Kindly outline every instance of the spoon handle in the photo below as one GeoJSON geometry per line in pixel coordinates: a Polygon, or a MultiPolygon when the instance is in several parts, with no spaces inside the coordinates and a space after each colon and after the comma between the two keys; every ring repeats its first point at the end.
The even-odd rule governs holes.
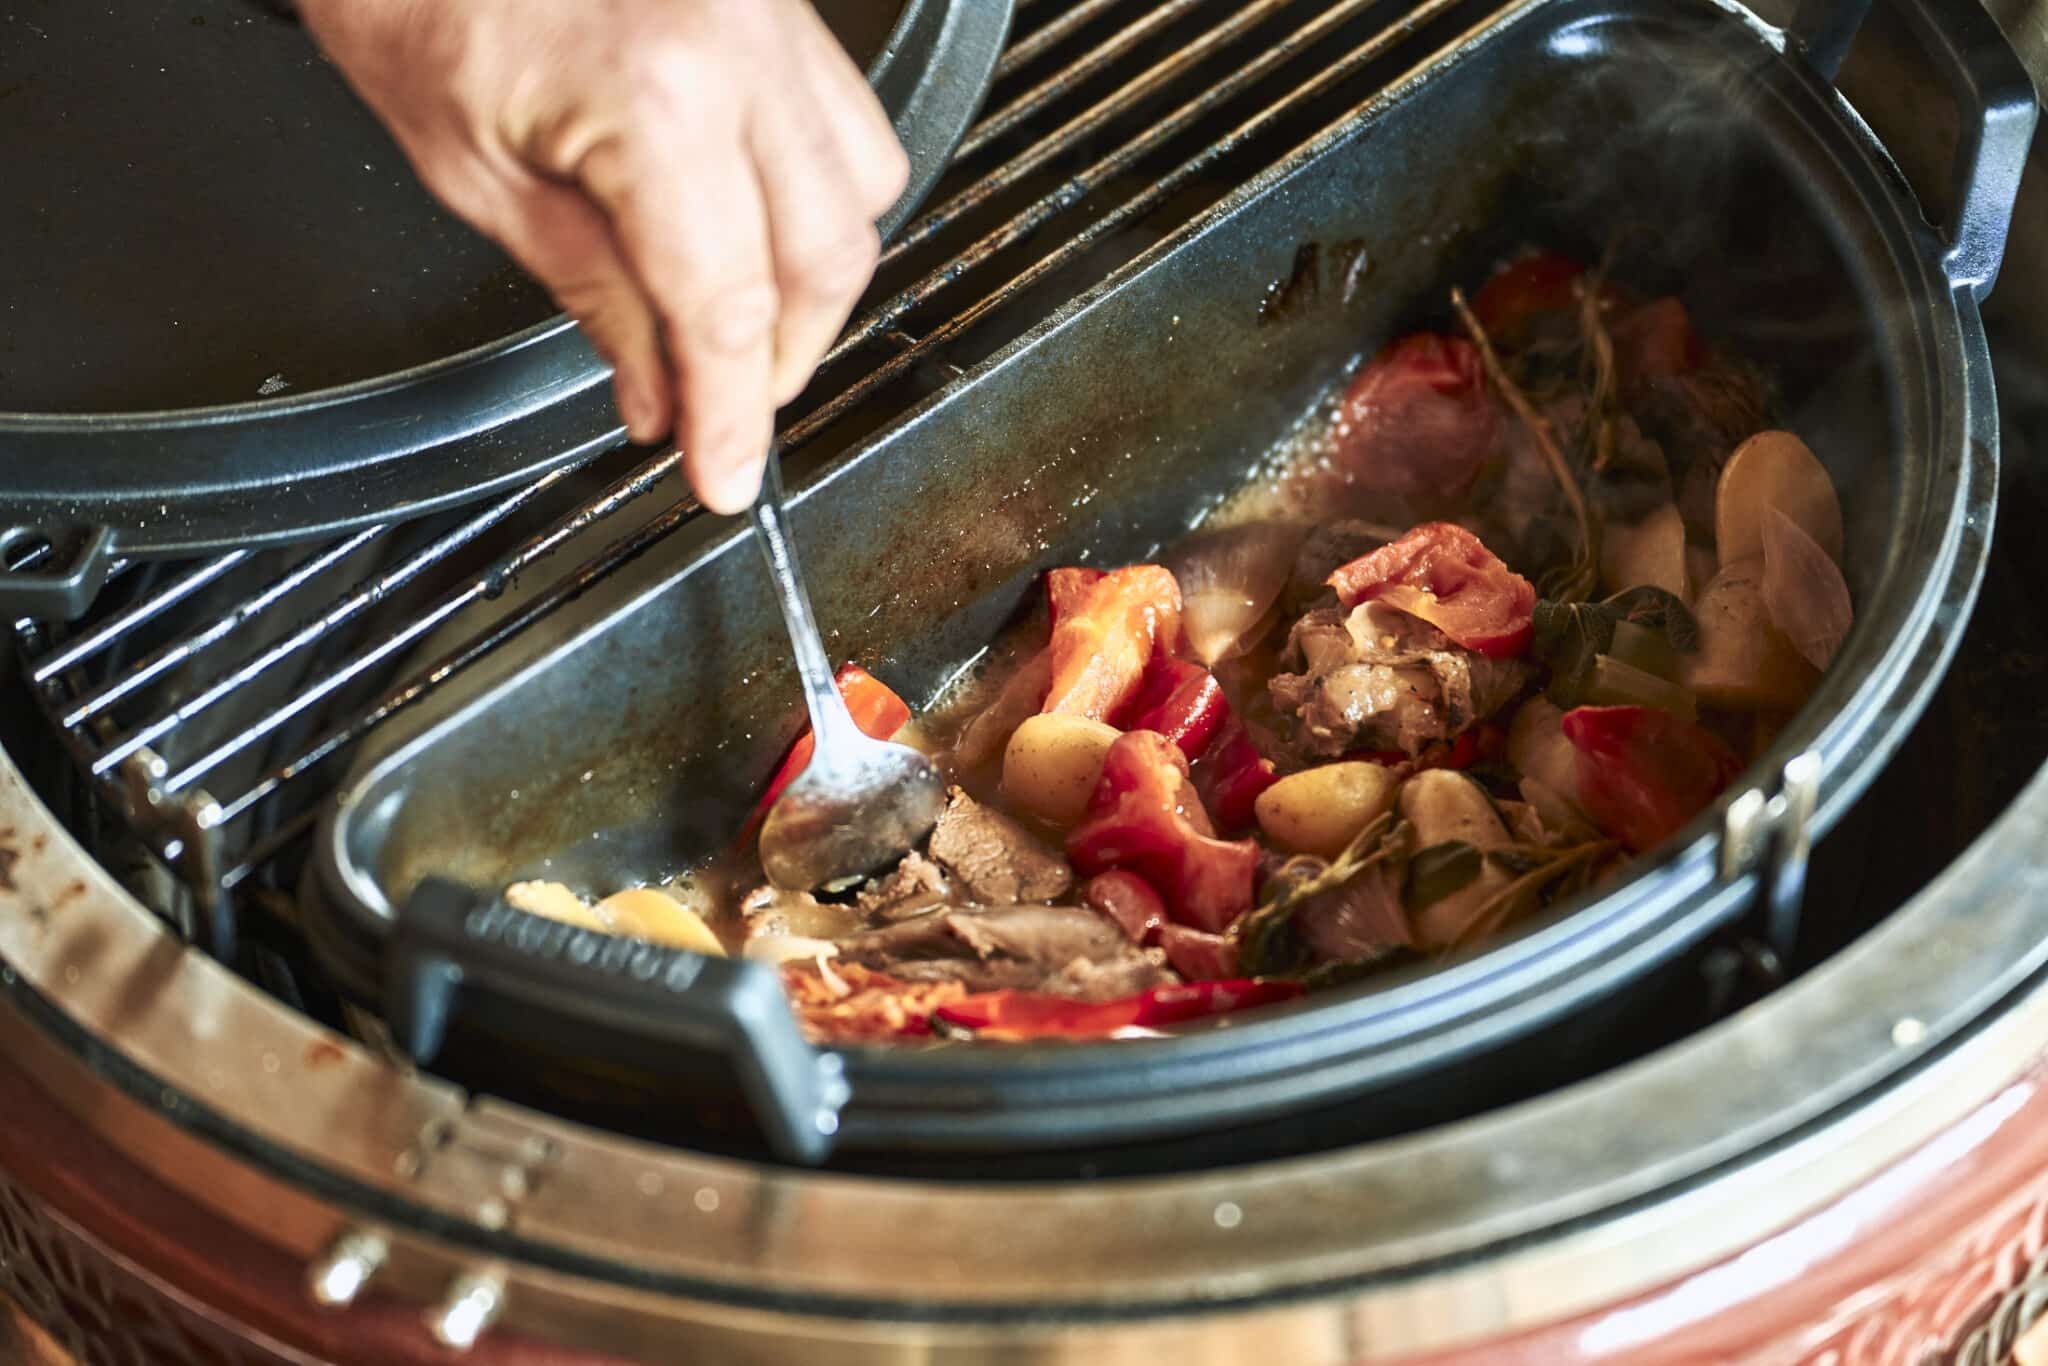
{"type": "Polygon", "coordinates": [[[841,741],[859,733],[835,681],[834,672],[818,632],[784,511],[779,442],[770,445],[759,495],[750,512],[756,539],[770,570],[800,676],[820,758],[841,741]]]}

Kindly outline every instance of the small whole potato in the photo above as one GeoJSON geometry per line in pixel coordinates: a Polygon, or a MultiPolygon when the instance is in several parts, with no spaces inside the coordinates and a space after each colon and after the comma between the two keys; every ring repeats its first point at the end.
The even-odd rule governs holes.
{"type": "Polygon", "coordinates": [[[1257,797],[1253,811],[1260,827],[1275,843],[1290,851],[1334,860],[1366,826],[1391,808],[1400,783],[1388,767],[1368,761],[1348,761],[1321,765],[1280,779],[1257,797]]]}
{"type": "Polygon", "coordinates": [[[1070,827],[1082,818],[1100,777],[1105,755],[1121,734],[1115,727],[1084,717],[1042,713],[1027,719],[1015,729],[1004,752],[1002,787],[1005,797],[1028,813],[1055,826],[1070,827]]]}
{"type": "MultiPolygon", "coordinates": [[[[1398,804],[1401,815],[1414,827],[1418,848],[1459,840],[1483,852],[1510,844],[1512,837],[1485,792],[1471,779],[1447,770],[1430,770],[1415,775],[1403,785],[1398,804]]],[[[1504,923],[1527,912],[1534,901],[1534,890],[1519,893],[1509,905],[1499,905],[1499,899],[1513,883],[1513,877],[1489,859],[1470,883],[1414,910],[1412,922],[1417,947],[1430,952],[1462,947],[1486,924],[1504,923]]]]}
{"type": "Polygon", "coordinates": [[[1509,762],[1522,775],[1537,780],[1550,790],[1576,801],[1578,751],[1562,730],[1562,711],[1545,698],[1535,697],[1526,702],[1517,710],[1509,729],[1506,748],[1509,762]]]}
{"type": "Polygon", "coordinates": [[[1715,516],[1716,553],[1723,566],[1763,553],[1763,518],[1767,508],[1775,508],[1813,538],[1839,566],[1843,551],[1843,518],[1838,496],[1826,468],[1802,440],[1788,431],[1765,431],[1752,436],[1736,448],[1721,471],[1716,493],[1715,516]]]}
{"type": "Polygon", "coordinates": [[[711,956],[724,956],[724,948],[715,934],[701,917],[664,892],[651,888],[634,888],[615,893],[597,904],[596,914],[607,922],[613,933],[669,947],[711,956]]]}
{"type": "Polygon", "coordinates": [[[1703,590],[1694,610],[1700,629],[1700,650],[1684,659],[1681,680],[1703,703],[1726,710],[1742,712],[1792,712],[1801,706],[1821,676],[1773,624],[1762,597],[1762,560],[1758,556],[1725,564],[1703,590]]]}

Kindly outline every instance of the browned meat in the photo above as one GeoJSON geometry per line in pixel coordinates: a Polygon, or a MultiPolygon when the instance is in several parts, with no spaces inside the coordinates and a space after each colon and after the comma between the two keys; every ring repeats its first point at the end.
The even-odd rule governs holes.
{"type": "Polygon", "coordinates": [[[1347,614],[1338,608],[1317,609],[1304,616],[1293,628],[1285,658],[1294,671],[1274,676],[1269,688],[1277,707],[1298,719],[1296,746],[1310,757],[1329,757],[1355,750],[1397,750],[1414,756],[1432,741],[1450,739],[1510,701],[1526,678],[1526,667],[1517,661],[1494,661],[1457,647],[1434,628],[1401,612],[1368,603],[1347,614]]]}
{"type": "Polygon", "coordinates": [[[1117,927],[1096,912],[1078,908],[1047,906],[1009,906],[997,908],[938,911],[839,940],[838,961],[855,963],[909,982],[957,981],[975,991],[1002,989],[1034,990],[1089,1000],[1107,999],[1175,981],[1160,952],[1131,947],[1117,927]]]}
{"type": "Polygon", "coordinates": [[[978,803],[957,787],[950,791],[948,804],[930,838],[930,857],[954,877],[974,904],[990,906],[1051,902],[1066,893],[1073,885],[1073,872],[1061,854],[1044,844],[1011,818],[978,803]]]}
{"type": "Polygon", "coordinates": [[[952,890],[942,869],[914,850],[888,875],[870,882],[857,897],[856,907],[866,917],[887,921],[900,920],[949,902],[952,896],[952,890]]]}

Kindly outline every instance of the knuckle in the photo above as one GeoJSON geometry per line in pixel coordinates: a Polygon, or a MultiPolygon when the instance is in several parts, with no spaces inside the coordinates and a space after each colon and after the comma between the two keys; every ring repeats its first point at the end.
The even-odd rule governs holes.
{"type": "Polygon", "coordinates": [[[836,232],[820,244],[799,254],[786,265],[787,285],[791,293],[808,299],[835,298],[860,291],[872,275],[880,254],[879,239],[872,225],[862,221],[836,232]]]}
{"type": "Polygon", "coordinates": [[[772,283],[762,280],[728,285],[709,295],[700,308],[685,316],[691,335],[685,339],[714,354],[731,355],[740,354],[765,344],[780,310],[780,295],[772,283]]]}

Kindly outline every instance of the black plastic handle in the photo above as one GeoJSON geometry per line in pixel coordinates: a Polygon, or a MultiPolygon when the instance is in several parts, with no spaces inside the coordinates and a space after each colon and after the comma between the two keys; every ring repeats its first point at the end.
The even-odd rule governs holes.
{"type": "Polygon", "coordinates": [[[52,530],[30,525],[0,525],[0,620],[24,618],[46,622],[67,622],[82,616],[105,583],[112,564],[112,535],[107,529],[77,527],[52,530]]]}
{"type": "MultiPolygon", "coordinates": [[[[2019,187],[2038,117],[2037,97],[2031,80],[2012,47],[1979,0],[1904,0],[1903,9],[1926,51],[1941,70],[1962,109],[1943,265],[1952,284],[1983,300],[1993,288],[2000,269],[2019,187]]],[[[1802,0],[1792,27],[1814,69],[1832,83],[1870,12],[1872,0],[1802,0]]]]}
{"type": "Polygon", "coordinates": [[[802,1037],[776,974],[759,964],[701,955],[578,928],[529,914],[449,880],[423,881],[401,913],[386,951],[385,1017],[399,1045],[423,1065],[439,1053],[454,1015],[470,991],[492,994],[540,1016],[548,1013],[657,1044],[712,1050],[731,1063],[770,1147],[786,1160],[816,1164],[829,1153],[848,1092],[839,1055],[814,1049],[802,1037]]]}

